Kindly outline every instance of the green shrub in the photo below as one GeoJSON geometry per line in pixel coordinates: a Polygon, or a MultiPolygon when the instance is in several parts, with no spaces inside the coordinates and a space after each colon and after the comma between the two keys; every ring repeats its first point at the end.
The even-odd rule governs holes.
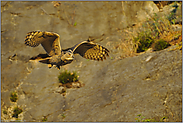
{"type": "Polygon", "coordinates": [[[76,73],[77,72],[71,72],[73,73],[66,71],[63,72],[62,71],[58,77],[60,83],[64,84],[72,82],[74,82],[78,81],[78,77],[76,73]]]}
{"type": "Polygon", "coordinates": [[[154,39],[152,38],[150,33],[148,32],[142,32],[138,34],[139,35],[132,40],[135,42],[136,51],[137,53],[146,51],[149,47],[150,49],[150,47],[154,41],[154,39]]]}
{"type": "Polygon", "coordinates": [[[12,102],[16,102],[18,98],[17,94],[15,93],[17,92],[12,92],[10,95],[10,99],[12,102]]]}
{"type": "Polygon", "coordinates": [[[161,39],[155,43],[154,50],[157,51],[162,50],[168,47],[169,45],[170,47],[170,44],[162,39],[161,39]]]}
{"type": "Polygon", "coordinates": [[[18,116],[23,110],[21,108],[15,107],[13,112],[14,112],[12,117],[14,117],[18,118],[18,116]]]}

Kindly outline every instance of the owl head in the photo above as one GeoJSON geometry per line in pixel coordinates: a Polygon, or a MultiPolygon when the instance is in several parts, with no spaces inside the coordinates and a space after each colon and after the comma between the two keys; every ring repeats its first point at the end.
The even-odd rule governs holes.
{"type": "Polygon", "coordinates": [[[67,50],[69,51],[65,51],[61,58],[62,61],[73,61],[74,57],[74,56],[71,50],[67,50]]]}

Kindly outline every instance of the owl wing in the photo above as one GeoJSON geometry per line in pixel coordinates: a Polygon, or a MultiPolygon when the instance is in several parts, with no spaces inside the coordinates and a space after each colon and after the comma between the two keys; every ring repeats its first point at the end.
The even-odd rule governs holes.
{"type": "Polygon", "coordinates": [[[83,57],[87,59],[95,60],[99,60],[97,61],[101,60],[106,59],[106,56],[109,56],[109,50],[106,48],[102,46],[89,41],[83,41],[79,43],[72,47],[71,49],[75,55],[76,53],[80,54],[83,57]]]}
{"type": "Polygon", "coordinates": [[[27,35],[25,39],[25,44],[28,46],[35,47],[39,45],[40,44],[41,44],[49,56],[57,55],[61,54],[60,38],[60,36],[58,34],[50,32],[37,31],[34,31],[27,33],[27,35]]]}

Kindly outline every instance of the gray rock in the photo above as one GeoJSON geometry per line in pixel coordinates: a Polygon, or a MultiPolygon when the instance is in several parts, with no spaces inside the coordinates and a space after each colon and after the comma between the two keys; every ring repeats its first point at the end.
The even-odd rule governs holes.
{"type": "MultiPolygon", "coordinates": [[[[2,82],[1,86],[2,104],[2,110],[13,106],[9,99],[9,93],[12,91],[17,91],[18,97],[17,105],[23,109],[21,121],[41,121],[46,117],[48,121],[53,122],[70,121],[112,121],[127,121],[134,122],[140,113],[147,118],[159,121],[162,117],[167,116],[169,121],[182,121],[182,62],[182,54],[180,50],[164,50],[156,52],[149,52],[136,56],[123,59],[118,58],[122,50],[113,48],[126,38],[123,29],[130,27],[141,22],[158,10],[157,6],[152,2],[131,2],[126,1],[120,2],[63,2],[55,8],[53,2],[11,2],[1,1],[2,24],[1,33],[1,44],[2,82]],[[42,64],[37,60],[28,60],[39,54],[45,54],[44,49],[40,46],[33,48],[24,46],[24,40],[26,33],[34,30],[51,31],[61,34],[61,42],[62,48],[70,47],[81,41],[89,38],[106,47],[111,51],[109,58],[102,62],[94,61],[85,59],[76,54],[76,58],[72,63],[62,67],[61,71],[66,69],[70,71],[76,71],[79,75],[79,81],[86,86],[75,88],[66,89],[66,95],[64,96],[58,92],[59,83],[58,76],[60,71],[53,67],[49,69],[46,64],[42,64]]],[[[2,120],[6,119],[3,113],[2,120]]]]}

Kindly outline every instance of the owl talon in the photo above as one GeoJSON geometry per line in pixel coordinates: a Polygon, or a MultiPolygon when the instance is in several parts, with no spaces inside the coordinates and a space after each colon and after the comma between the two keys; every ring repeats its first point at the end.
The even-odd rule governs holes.
{"type": "Polygon", "coordinates": [[[59,71],[60,70],[60,66],[57,65],[56,67],[59,71]]]}
{"type": "Polygon", "coordinates": [[[59,70],[60,70],[60,66],[58,65],[54,65],[54,67],[58,69],[59,70]]]}
{"type": "Polygon", "coordinates": [[[48,64],[48,66],[50,69],[53,65],[52,64],[48,64]]]}

